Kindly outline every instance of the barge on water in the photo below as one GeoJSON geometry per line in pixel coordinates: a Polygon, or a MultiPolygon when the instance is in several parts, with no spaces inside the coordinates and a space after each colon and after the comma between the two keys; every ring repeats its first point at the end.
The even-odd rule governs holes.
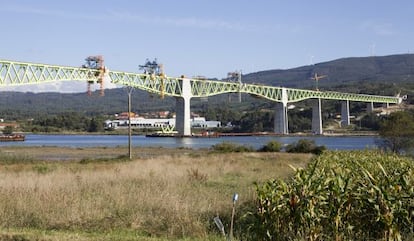
{"type": "Polygon", "coordinates": [[[146,137],[194,137],[207,138],[220,137],[220,133],[216,132],[210,132],[194,133],[192,135],[188,136],[184,136],[180,135],[177,131],[170,132],[166,132],[158,131],[158,132],[147,134],[146,137]]]}
{"type": "Polygon", "coordinates": [[[4,142],[5,141],[25,141],[25,135],[19,134],[13,134],[9,135],[0,135],[0,141],[4,142]]]}

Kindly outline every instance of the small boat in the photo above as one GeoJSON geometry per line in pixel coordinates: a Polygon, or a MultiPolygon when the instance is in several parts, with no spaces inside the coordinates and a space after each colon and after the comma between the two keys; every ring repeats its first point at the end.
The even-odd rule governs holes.
{"type": "Polygon", "coordinates": [[[25,135],[19,134],[12,134],[8,135],[0,135],[0,141],[25,141],[25,135]]]}

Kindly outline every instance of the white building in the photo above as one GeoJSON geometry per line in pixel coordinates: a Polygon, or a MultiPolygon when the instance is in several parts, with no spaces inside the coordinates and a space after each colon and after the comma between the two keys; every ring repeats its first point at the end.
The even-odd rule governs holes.
{"type": "MultiPolygon", "coordinates": [[[[165,119],[148,119],[140,117],[131,117],[131,128],[146,128],[150,129],[152,128],[157,129],[165,127],[174,127],[176,122],[175,118],[165,119]]],[[[190,120],[191,128],[201,128],[205,129],[221,127],[221,121],[206,121],[204,117],[195,117],[190,120]]],[[[114,120],[109,120],[105,121],[105,129],[109,129],[126,128],[128,127],[128,119],[118,119],[114,120]]]]}

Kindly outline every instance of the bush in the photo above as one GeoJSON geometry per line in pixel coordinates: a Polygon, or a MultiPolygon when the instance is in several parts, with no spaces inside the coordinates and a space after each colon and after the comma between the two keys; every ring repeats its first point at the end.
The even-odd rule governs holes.
{"type": "Polygon", "coordinates": [[[326,150],[326,147],[324,146],[316,146],[315,142],[312,140],[305,139],[301,139],[296,142],[288,145],[286,148],[286,152],[291,153],[311,153],[319,155],[324,151],[326,150]]]}
{"type": "Polygon", "coordinates": [[[11,135],[13,132],[13,127],[11,126],[5,126],[2,132],[4,135],[11,135]]]}
{"type": "Polygon", "coordinates": [[[211,147],[212,150],[215,151],[224,153],[233,152],[253,152],[254,150],[252,147],[241,145],[236,144],[228,142],[221,142],[223,143],[216,144],[211,147]]]}
{"type": "Polygon", "coordinates": [[[408,153],[414,149],[414,114],[407,112],[394,112],[389,115],[381,124],[379,132],[381,139],[378,144],[386,150],[390,150],[396,153],[408,153]]]}
{"type": "Polygon", "coordinates": [[[266,144],[266,145],[259,149],[259,151],[264,152],[280,152],[282,146],[280,142],[276,141],[271,141],[266,144]]]}

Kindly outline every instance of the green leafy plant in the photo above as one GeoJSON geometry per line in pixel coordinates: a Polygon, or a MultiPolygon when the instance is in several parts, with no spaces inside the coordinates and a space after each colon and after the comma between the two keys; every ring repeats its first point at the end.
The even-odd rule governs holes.
{"type": "Polygon", "coordinates": [[[410,159],[391,154],[387,154],[377,151],[366,151],[336,152],[328,151],[317,157],[306,169],[297,169],[294,177],[290,181],[276,180],[271,180],[261,185],[257,185],[257,212],[251,213],[250,218],[254,217],[248,228],[250,238],[254,240],[290,240],[295,239],[322,240],[406,240],[413,233],[414,217],[414,162],[410,159]]]}

